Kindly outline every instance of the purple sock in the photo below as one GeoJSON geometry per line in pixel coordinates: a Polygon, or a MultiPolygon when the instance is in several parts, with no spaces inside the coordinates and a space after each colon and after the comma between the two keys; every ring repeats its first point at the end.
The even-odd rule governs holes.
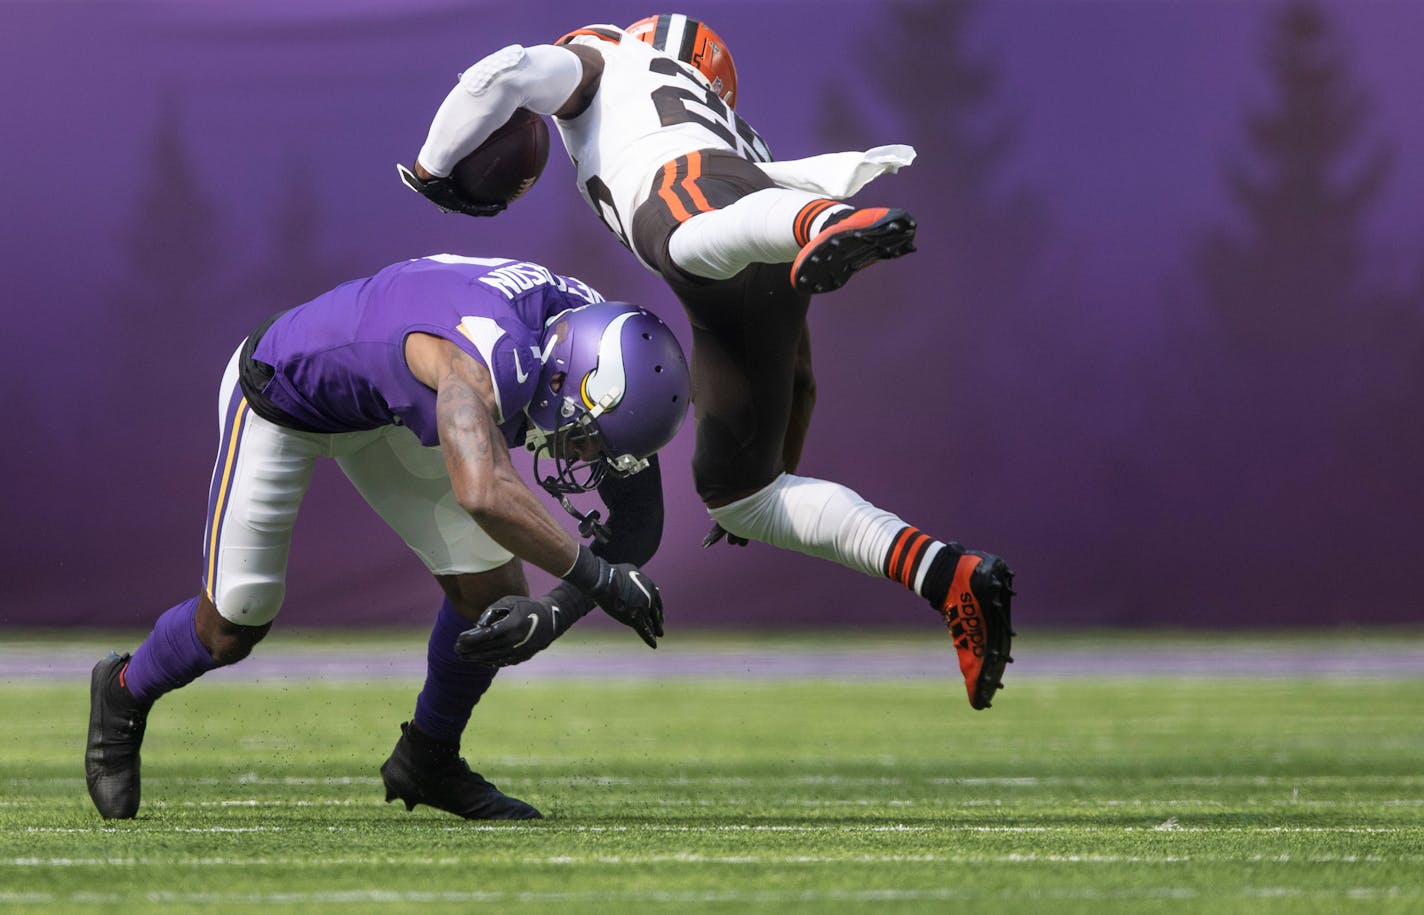
{"type": "Polygon", "coordinates": [[[413,721],[420,730],[434,740],[445,743],[458,744],[476,703],[488,688],[495,674],[495,668],[463,661],[455,654],[454,647],[458,635],[473,625],[454,610],[447,599],[442,606],[429,639],[427,659],[427,677],[423,689],[417,699],[413,721]]]}
{"type": "Polygon", "coordinates": [[[195,597],[171,608],[160,616],[149,636],[134,653],[125,673],[125,679],[130,692],[140,701],[151,702],[168,692],[186,685],[204,673],[218,666],[197,637],[194,619],[199,598],[195,597]]]}

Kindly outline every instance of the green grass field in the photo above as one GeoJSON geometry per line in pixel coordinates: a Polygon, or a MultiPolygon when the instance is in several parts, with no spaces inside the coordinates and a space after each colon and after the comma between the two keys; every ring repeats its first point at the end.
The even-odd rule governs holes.
{"type": "Polygon", "coordinates": [[[377,771],[409,713],[419,684],[404,681],[245,683],[202,681],[167,698],[154,710],[145,747],[144,807],[136,821],[105,824],[91,808],[81,779],[88,682],[5,680],[0,723],[0,911],[404,911],[717,912],[1424,912],[1424,679],[1051,679],[1024,677],[985,713],[970,712],[955,682],[540,680],[510,678],[486,698],[464,747],[472,766],[549,817],[533,824],[473,824],[427,809],[385,804],[377,771]]]}

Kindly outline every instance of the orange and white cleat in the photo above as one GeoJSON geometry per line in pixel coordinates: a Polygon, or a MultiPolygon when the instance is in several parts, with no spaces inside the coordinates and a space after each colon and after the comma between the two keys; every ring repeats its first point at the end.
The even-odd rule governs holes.
{"type": "Polygon", "coordinates": [[[824,228],[802,248],[792,264],[791,280],[796,291],[807,293],[819,293],[832,291],[844,285],[853,273],[877,261],[899,257],[914,251],[915,220],[905,210],[889,208],[866,208],[855,210],[824,228]]]}
{"type": "Polygon", "coordinates": [[[1011,624],[1010,606],[1014,573],[1000,557],[977,551],[965,551],[958,559],[951,586],[942,607],[937,608],[943,616],[956,649],[970,704],[975,709],[988,709],[996,691],[1004,686],[1002,680],[1006,664],[1012,663],[1011,640],[1014,635],[1011,624]]]}

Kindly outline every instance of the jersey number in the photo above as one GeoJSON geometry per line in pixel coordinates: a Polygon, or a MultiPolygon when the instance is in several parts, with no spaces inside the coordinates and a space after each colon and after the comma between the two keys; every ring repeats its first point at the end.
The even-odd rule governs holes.
{"type": "Polygon", "coordinates": [[[666,127],[689,123],[697,124],[710,131],[745,159],[756,162],[770,162],[771,156],[765,142],[750,125],[732,110],[709,88],[694,79],[677,60],[665,57],[655,57],[650,64],[650,70],[661,75],[676,77],[686,84],[665,84],[654,90],[651,96],[662,126],[666,127]]]}
{"type": "MultiPolygon", "coordinates": [[[[662,126],[667,127],[690,123],[702,126],[720,139],[742,158],[755,162],[768,162],[772,158],[766,143],[752,127],[731,109],[707,87],[698,81],[677,60],[659,56],[651,61],[650,70],[655,73],[676,78],[680,82],[661,85],[650,94],[662,126]]],[[[625,247],[633,248],[609,188],[599,176],[595,175],[585,181],[584,188],[597,213],[625,247]]]]}

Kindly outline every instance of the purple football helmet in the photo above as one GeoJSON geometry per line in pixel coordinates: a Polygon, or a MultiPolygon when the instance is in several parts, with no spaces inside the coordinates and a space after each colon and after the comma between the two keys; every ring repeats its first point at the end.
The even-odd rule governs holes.
{"type": "Polygon", "coordinates": [[[563,494],[593,491],[608,473],[627,476],[647,467],[647,458],[669,443],[682,425],[690,399],[690,380],[685,356],[673,333],[659,318],[644,309],[626,303],[602,302],[561,312],[546,322],[542,344],[546,355],[534,397],[525,411],[530,421],[525,444],[534,453],[535,473],[541,486],[567,504],[563,494]],[[554,472],[546,476],[538,466],[544,457],[553,461],[554,472]]]}

